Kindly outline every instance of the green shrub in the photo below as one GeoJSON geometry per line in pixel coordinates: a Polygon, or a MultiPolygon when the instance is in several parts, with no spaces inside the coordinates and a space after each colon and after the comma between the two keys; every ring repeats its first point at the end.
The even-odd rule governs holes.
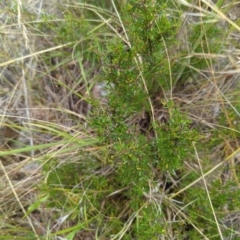
{"type": "MultiPolygon", "coordinates": [[[[167,195],[189,184],[200,176],[194,176],[184,179],[182,184],[172,187],[171,179],[180,179],[185,171],[185,161],[192,158],[193,148],[193,143],[199,140],[199,134],[198,129],[192,129],[192,122],[175,101],[170,96],[181,88],[180,84],[196,74],[175,58],[186,56],[186,49],[177,49],[177,42],[176,33],[182,23],[179,19],[180,11],[174,11],[175,6],[172,2],[160,1],[137,1],[133,0],[117,6],[122,23],[114,13],[89,5],[71,9],[65,15],[65,20],[57,30],[57,41],[78,41],[79,37],[83,39],[74,47],[73,58],[81,56],[90,61],[97,62],[96,67],[102,65],[95,80],[103,83],[108,93],[106,104],[98,103],[95,98],[91,100],[92,107],[87,119],[88,125],[100,140],[95,150],[88,156],[82,152],[78,155],[78,160],[71,163],[65,163],[53,170],[46,164],[46,171],[50,171],[45,191],[50,192],[50,200],[52,204],[69,211],[73,208],[84,208],[85,213],[81,216],[75,211],[72,218],[87,222],[83,229],[88,229],[90,225],[98,229],[97,236],[117,239],[121,237],[125,239],[160,239],[161,235],[167,236],[165,214],[171,207],[167,195]],[[112,17],[111,27],[115,29],[114,33],[108,29],[109,24],[101,24],[102,19],[95,11],[103,17],[112,17]],[[164,121],[155,114],[154,108],[160,108],[165,114],[164,121]],[[148,122],[142,127],[140,121],[144,113],[148,122]],[[181,81],[171,79],[175,77],[181,73],[181,81]],[[71,201],[72,196],[79,195],[76,201],[71,201]],[[170,180],[170,187],[162,186],[170,180]],[[176,49],[177,53],[169,56],[176,49]],[[62,199],[58,203],[55,198],[62,199]],[[62,186],[57,190],[56,185],[62,186]]],[[[179,223],[172,223],[173,231],[179,232],[179,239],[190,236],[195,240],[201,236],[193,226],[204,228],[204,223],[209,226],[201,231],[210,238],[218,233],[210,207],[206,199],[205,189],[198,190],[193,188],[176,197],[178,202],[194,202],[184,211],[187,217],[179,223]]],[[[210,50],[217,53],[220,46],[213,40],[219,33],[216,27],[209,28],[211,41],[197,44],[195,51],[201,53],[210,50]]],[[[204,69],[208,62],[195,56],[190,59],[190,67],[198,69],[204,69]]],[[[194,26],[190,32],[190,46],[195,45],[201,32],[201,26],[194,26]]],[[[226,200],[226,196],[221,192],[212,197],[215,208],[220,209],[224,206],[217,201],[218,197],[226,200]]]]}

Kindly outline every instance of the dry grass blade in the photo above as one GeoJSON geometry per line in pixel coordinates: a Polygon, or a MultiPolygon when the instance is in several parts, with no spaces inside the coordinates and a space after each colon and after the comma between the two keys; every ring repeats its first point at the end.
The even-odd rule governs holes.
{"type": "Polygon", "coordinates": [[[29,54],[26,55],[15,59],[12,59],[2,63],[0,63],[0,67],[8,66],[9,65],[17,62],[26,59],[33,57],[35,57],[42,54],[49,52],[51,52],[55,50],[60,49],[64,47],[73,45],[76,42],[72,42],[64,44],[57,46],[53,47],[43,50],[29,54]]]}
{"type": "Polygon", "coordinates": [[[3,170],[5,176],[15,198],[22,210],[28,220],[28,222],[31,227],[33,232],[34,232],[36,239],[40,240],[40,239],[34,226],[31,219],[30,218],[27,214],[24,207],[21,202],[21,201],[18,196],[18,195],[15,190],[12,184],[10,179],[9,178],[8,174],[5,169],[5,168],[0,160],[0,165],[2,170],[3,170]]]}
{"type": "Polygon", "coordinates": [[[194,148],[197,160],[199,164],[200,169],[202,177],[202,178],[204,185],[207,195],[209,203],[211,207],[211,208],[214,218],[218,231],[219,235],[220,236],[222,240],[224,239],[221,229],[219,225],[218,219],[215,212],[212,202],[211,198],[207,185],[205,177],[202,175],[204,175],[200,159],[199,158],[198,153],[195,146],[194,147],[194,148]]]}
{"type": "Polygon", "coordinates": [[[170,198],[172,199],[174,198],[185,191],[190,188],[194,185],[200,181],[201,181],[216,170],[220,167],[224,165],[227,162],[235,155],[240,151],[240,148],[239,148],[226,158],[226,159],[215,166],[207,172],[202,175],[202,176],[195,180],[190,184],[177,192],[171,195],[170,198]]]}

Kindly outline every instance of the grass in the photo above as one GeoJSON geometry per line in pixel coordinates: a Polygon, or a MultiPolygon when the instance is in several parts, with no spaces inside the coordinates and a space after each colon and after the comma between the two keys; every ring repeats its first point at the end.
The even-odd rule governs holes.
{"type": "Polygon", "coordinates": [[[239,107],[239,65],[237,44],[238,22],[230,17],[238,12],[239,5],[229,2],[219,1],[214,5],[204,0],[197,4],[193,2],[130,1],[92,1],[84,3],[64,1],[54,5],[54,11],[46,5],[16,1],[12,4],[2,4],[0,12],[2,19],[0,53],[1,113],[0,155],[1,163],[1,208],[0,217],[1,239],[176,239],[239,239],[239,107]]]}

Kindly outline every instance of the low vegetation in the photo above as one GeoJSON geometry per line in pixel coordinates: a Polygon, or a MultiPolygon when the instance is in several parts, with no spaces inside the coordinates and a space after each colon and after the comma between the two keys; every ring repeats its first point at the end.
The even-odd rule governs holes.
{"type": "Polygon", "coordinates": [[[53,9],[40,0],[40,4],[15,1],[11,4],[0,2],[2,18],[0,51],[1,62],[0,89],[1,113],[0,153],[1,163],[1,208],[0,217],[1,239],[153,239],[238,239],[240,234],[239,219],[240,215],[239,170],[239,72],[238,45],[240,28],[238,19],[239,3],[219,1],[215,4],[210,2],[145,0],[111,1],[63,1],[52,3],[53,9]]]}

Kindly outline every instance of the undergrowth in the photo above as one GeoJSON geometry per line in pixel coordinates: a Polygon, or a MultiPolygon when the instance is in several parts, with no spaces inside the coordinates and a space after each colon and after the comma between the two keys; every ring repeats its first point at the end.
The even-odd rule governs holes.
{"type": "MultiPolygon", "coordinates": [[[[63,12],[63,19],[59,20],[47,14],[43,14],[40,21],[33,21],[34,14],[22,12],[26,18],[22,18],[23,23],[32,27],[31,32],[40,33],[39,41],[48,46],[63,46],[60,50],[43,53],[36,63],[37,67],[36,81],[29,84],[31,91],[39,94],[30,100],[39,107],[46,104],[50,112],[47,120],[33,118],[28,122],[34,134],[45,137],[34,145],[25,147],[18,145],[1,152],[1,156],[36,151],[35,159],[41,166],[41,178],[37,186],[36,199],[22,207],[23,214],[39,239],[108,239],[232,239],[237,239],[239,235],[239,227],[232,214],[239,215],[238,210],[239,174],[237,157],[239,137],[238,119],[239,115],[239,100],[236,80],[225,77],[227,69],[218,64],[218,56],[223,56],[228,44],[227,39],[229,32],[223,30],[218,18],[220,15],[210,3],[196,6],[183,1],[186,6],[174,1],[130,1],[102,1],[100,6],[97,1],[60,5],[63,12]],[[29,218],[40,212],[42,220],[37,223],[35,218],[29,218]],[[182,17],[188,11],[188,17],[182,17]],[[233,84],[227,85],[230,80],[233,84]]],[[[221,7],[223,2],[219,1],[216,6],[221,7]]],[[[20,127],[10,126],[16,130],[20,127]]],[[[226,54],[224,60],[229,60],[226,54]]],[[[229,29],[235,25],[229,25],[229,29]]]]}

